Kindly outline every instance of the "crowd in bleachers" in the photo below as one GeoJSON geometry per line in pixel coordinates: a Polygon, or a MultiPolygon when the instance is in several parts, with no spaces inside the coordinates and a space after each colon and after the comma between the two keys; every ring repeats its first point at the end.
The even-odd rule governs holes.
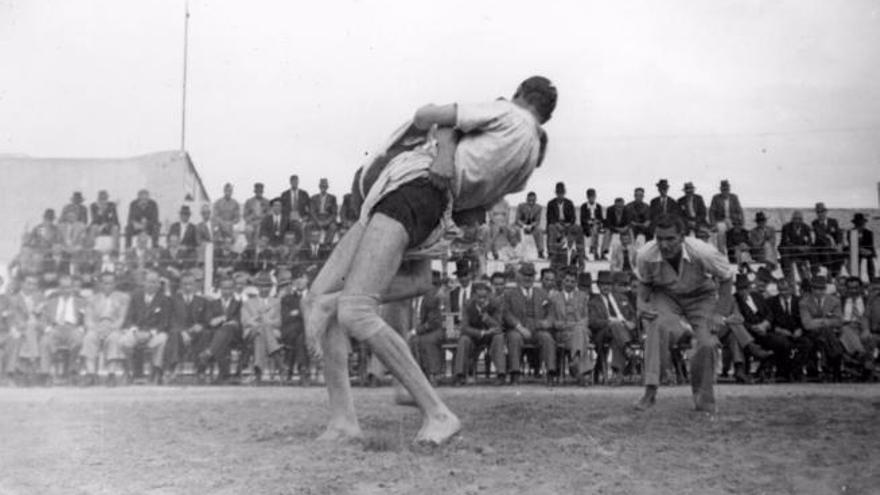
{"type": "MultiPolygon", "coordinates": [[[[777,234],[760,211],[748,229],[741,204],[725,180],[708,205],[689,182],[680,198],[668,197],[669,183],[661,178],[657,196],[646,202],[644,188],[636,188],[632,202],[617,197],[608,209],[599,204],[596,190],[587,189],[585,202],[577,209],[560,182],[555,197],[542,207],[533,191],[514,210],[504,203],[462,219],[446,255],[436,261],[434,291],[388,311],[426,374],[435,383],[467,384],[484,372],[500,384],[534,379],[553,384],[567,379],[580,384],[633,382],[640,375],[644,334],[638,309],[636,255],[639,247],[652,238],[652,221],[664,214],[682,218],[689,234],[714,245],[739,267],[734,306],[717,315],[716,329],[724,358],[721,373],[737,381],[874,379],[880,324],[880,283],[875,277],[874,239],[863,214],[854,215],[852,236],[818,202],[810,224],[797,211],[777,234]],[[847,269],[853,249],[860,269],[847,269]]],[[[9,267],[10,279],[0,301],[0,382],[33,385],[75,381],[80,384],[185,381],[223,383],[286,381],[305,384],[321,380],[321,365],[307,351],[299,302],[334,245],[357,220],[360,212],[347,193],[339,204],[326,179],[319,180],[319,194],[308,195],[294,175],[281,195],[266,199],[263,184],[255,183],[252,197],[239,204],[229,183],[214,204],[181,205],[176,223],[161,226],[157,204],[145,189],[130,203],[124,224],[106,190],[87,208],[79,191],[62,207],[58,223],[54,209],[46,209],[41,223],[25,234],[20,254],[9,267]]],[[[687,374],[686,356],[691,336],[686,328],[665,349],[664,363],[673,381],[687,374]]],[[[364,383],[382,382],[385,372],[365,347],[353,345],[352,372],[364,383]]]]}

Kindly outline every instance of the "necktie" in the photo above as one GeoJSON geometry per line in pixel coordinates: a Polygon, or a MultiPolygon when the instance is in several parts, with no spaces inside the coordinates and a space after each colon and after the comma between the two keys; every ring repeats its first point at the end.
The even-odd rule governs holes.
{"type": "Polygon", "coordinates": [[[787,316],[791,314],[790,305],[790,301],[788,298],[784,299],[783,300],[784,312],[787,316]]]}
{"type": "Polygon", "coordinates": [[[564,214],[563,205],[562,201],[559,201],[558,204],[558,212],[560,221],[563,221],[564,219],[564,214]]]}
{"type": "Polygon", "coordinates": [[[666,212],[666,198],[664,197],[662,198],[661,199],[661,208],[664,213],[666,212]]]}
{"type": "Polygon", "coordinates": [[[689,198],[688,205],[688,209],[689,217],[693,218],[694,216],[695,218],[695,212],[693,206],[693,198],[689,198]]]}

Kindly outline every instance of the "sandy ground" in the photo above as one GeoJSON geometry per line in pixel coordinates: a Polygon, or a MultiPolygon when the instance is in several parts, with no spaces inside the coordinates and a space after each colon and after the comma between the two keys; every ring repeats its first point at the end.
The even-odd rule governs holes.
{"type": "Polygon", "coordinates": [[[514,494],[518,493],[679,494],[880,494],[880,385],[719,386],[720,413],[712,419],[692,412],[687,387],[663,388],[656,409],[641,415],[628,410],[639,394],[639,388],[547,389],[541,386],[444,388],[441,393],[463,420],[466,430],[447,446],[430,451],[409,447],[419,423],[417,410],[391,405],[391,388],[354,390],[367,440],[358,445],[324,445],[313,442],[327,413],[323,388],[130,387],[113,389],[0,389],[0,494],[58,493],[155,494],[287,494],[514,494]]]}

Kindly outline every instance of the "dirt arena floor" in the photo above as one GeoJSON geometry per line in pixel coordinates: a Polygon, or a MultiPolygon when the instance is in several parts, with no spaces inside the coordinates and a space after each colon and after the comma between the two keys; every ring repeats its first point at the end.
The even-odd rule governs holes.
{"type": "Polygon", "coordinates": [[[362,444],[326,445],[314,442],[326,415],[325,392],[320,388],[127,387],[112,389],[0,389],[0,494],[387,494],[702,494],[880,494],[880,385],[719,386],[720,414],[710,418],[691,411],[687,387],[663,388],[656,409],[640,415],[628,409],[641,391],[636,387],[579,389],[568,387],[549,389],[540,386],[444,388],[440,392],[464,421],[465,431],[445,447],[428,451],[408,445],[419,424],[416,410],[391,404],[391,388],[354,389],[366,440],[362,444]]]}

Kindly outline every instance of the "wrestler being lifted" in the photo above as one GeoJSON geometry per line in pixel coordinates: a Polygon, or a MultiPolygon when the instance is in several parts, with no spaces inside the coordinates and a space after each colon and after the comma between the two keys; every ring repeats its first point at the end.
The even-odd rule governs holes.
{"type": "Polygon", "coordinates": [[[380,304],[412,298],[428,291],[431,285],[430,259],[441,254],[446,247],[443,234],[452,227],[452,213],[488,207],[510,193],[521,191],[542,159],[547,140],[542,125],[550,119],[557,102],[557,92],[550,80],[536,75],[519,84],[511,102],[503,99],[475,104],[427,105],[417,110],[412,121],[396,132],[387,146],[357,172],[352,194],[360,204],[360,219],[343,237],[314,281],[303,303],[307,337],[313,353],[323,354],[330,409],[329,423],[320,440],[341,440],[359,438],[361,434],[352,399],[348,374],[348,335],[366,343],[412,397],[424,416],[422,426],[415,438],[415,442],[440,445],[460,431],[461,422],[442,401],[413,358],[405,342],[377,313],[380,304]]]}

